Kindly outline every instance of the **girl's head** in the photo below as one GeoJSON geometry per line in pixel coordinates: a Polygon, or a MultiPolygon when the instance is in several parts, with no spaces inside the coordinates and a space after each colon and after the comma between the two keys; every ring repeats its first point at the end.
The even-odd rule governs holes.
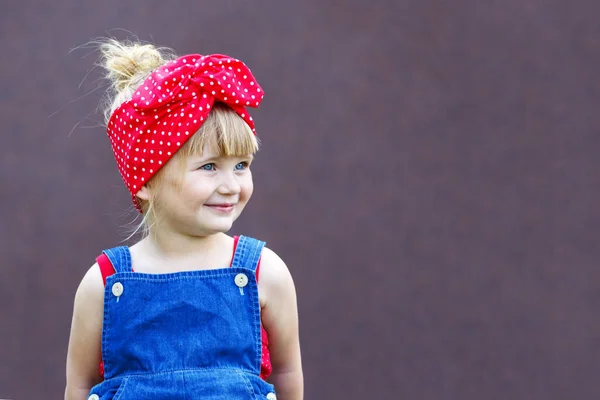
{"type": "Polygon", "coordinates": [[[254,124],[245,106],[257,107],[263,96],[262,90],[247,67],[241,61],[222,55],[203,56],[196,54],[175,58],[171,50],[134,42],[121,43],[110,40],[101,44],[102,62],[111,85],[104,109],[107,131],[121,175],[132,196],[135,206],[145,215],[142,224],[147,234],[153,227],[159,226],[193,235],[204,235],[227,231],[243,209],[252,194],[252,176],[248,168],[258,147],[254,124]]]}

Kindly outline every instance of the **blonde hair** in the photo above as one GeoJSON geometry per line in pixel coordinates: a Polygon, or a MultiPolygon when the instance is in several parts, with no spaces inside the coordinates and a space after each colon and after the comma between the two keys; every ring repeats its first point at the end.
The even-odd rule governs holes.
{"type": "MultiPolygon", "coordinates": [[[[107,124],[113,112],[124,102],[130,100],[135,91],[154,70],[177,57],[172,49],[164,47],[158,47],[148,43],[143,43],[138,40],[129,40],[120,42],[112,38],[98,42],[101,55],[99,65],[106,71],[105,78],[111,83],[101,104],[105,123],[107,124]]],[[[243,156],[256,153],[260,144],[251,129],[237,113],[224,104],[215,103],[210,113],[201,127],[178,151],[170,161],[184,162],[191,155],[202,155],[203,150],[208,147],[225,156],[243,156]]],[[[151,197],[149,201],[138,199],[143,213],[143,219],[129,236],[127,240],[142,230],[143,236],[147,236],[153,227],[160,223],[156,201],[151,197]]],[[[146,184],[150,189],[156,187],[162,183],[165,177],[164,165],[146,184]]]]}

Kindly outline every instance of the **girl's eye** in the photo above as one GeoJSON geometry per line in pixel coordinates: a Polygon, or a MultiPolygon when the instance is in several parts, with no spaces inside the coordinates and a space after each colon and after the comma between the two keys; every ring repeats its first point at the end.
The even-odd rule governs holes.
{"type": "Polygon", "coordinates": [[[239,171],[242,170],[246,169],[248,166],[248,162],[240,162],[235,166],[235,170],[239,171]]]}
{"type": "Polygon", "coordinates": [[[204,165],[199,168],[201,170],[211,171],[215,170],[215,164],[213,163],[209,163],[204,165]]]}

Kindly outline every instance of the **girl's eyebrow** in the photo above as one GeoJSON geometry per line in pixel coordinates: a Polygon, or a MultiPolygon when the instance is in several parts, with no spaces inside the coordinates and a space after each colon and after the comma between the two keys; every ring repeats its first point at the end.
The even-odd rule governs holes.
{"type": "Polygon", "coordinates": [[[202,157],[189,157],[186,163],[188,165],[196,165],[214,162],[216,158],[212,157],[208,158],[202,157]]]}
{"type": "Polygon", "coordinates": [[[244,159],[252,161],[254,159],[254,155],[250,154],[249,155],[237,156],[230,156],[212,155],[208,157],[200,156],[190,156],[187,161],[192,164],[205,163],[217,161],[216,160],[229,158],[234,159],[244,159]]]}

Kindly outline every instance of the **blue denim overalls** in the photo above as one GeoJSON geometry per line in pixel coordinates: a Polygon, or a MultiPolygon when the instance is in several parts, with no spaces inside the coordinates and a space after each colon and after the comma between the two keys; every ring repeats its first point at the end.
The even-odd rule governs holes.
{"type": "Polygon", "coordinates": [[[107,278],[104,299],[104,314],[102,338],[102,352],[105,380],[91,389],[89,400],[132,400],[259,399],[276,399],[274,387],[259,377],[261,357],[260,310],[255,270],[265,242],[240,235],[231,268],[160,274],[132,273],[131,256],[127,246],[104,250],[117,272],[107,278]]]}

